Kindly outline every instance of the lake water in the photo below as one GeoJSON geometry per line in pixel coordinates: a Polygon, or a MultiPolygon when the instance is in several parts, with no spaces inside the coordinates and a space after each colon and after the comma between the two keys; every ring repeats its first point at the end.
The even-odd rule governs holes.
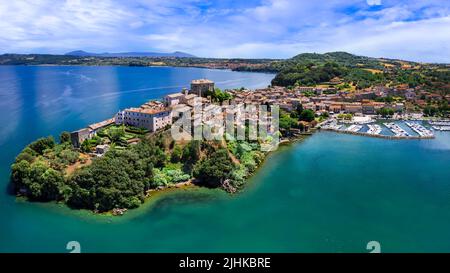
{"type": "Polygon", "coordinates": [[[221,87],[264,87],[274,75],[185,68],[78,67],[0,67],[0,102],[3,112],[0,118],[3,126],[0,137],[1,160],[0,175],[2,192],[0,196],[0,252],[68,252],[65,248],[68,241],[79,241],[83,252],[344,252],[367,252],[366,245],[368,241],[379,241],[383,252],[450,252],[450,133],[438,133],[435,140],[395,141],[326,132],[319,132],[303,141],[280,149],[268,157],[264,165],[251,179],[243,192],[231,196],[219,190],[198,189],[192,190],[176,190],[158,195],[138,209],[130,211],[123,217],[96,216],[86,211],[71,210],[62,205],[50,203],[31,203],[15,199],[6,193],[10,164],[18,152],[28,143],[38,137],[76,129],[111,116],[119,109],[135,105],[188,86],[191,79],[204,77],[212,79],[221,87]]]}

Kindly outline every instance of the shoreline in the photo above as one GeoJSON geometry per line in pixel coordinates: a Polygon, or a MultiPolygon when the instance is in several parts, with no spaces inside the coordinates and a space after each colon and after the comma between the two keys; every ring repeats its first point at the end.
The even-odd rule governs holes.
{"type": "MultiPolygon", "coordinates": [[[[131,209],[123,209],[119,208],[103,212],[97,212],[93,210],[72,208],[62,201],[38,202],[41,204],[52,204],[58,206],[59,208],[63,208],[74,215],[92,216],[99,219],[106,217],[109,219],[119,219],[123,217],[116,216],[135,217],[151,209],[155,202],[164,197],[164,195],[184,191],[186,192],[198,190],[203,190],[208,193],[212,193],[215,191],[219,191],[228,196],[242,195],[247,188],[255,183],[252,183],[254,176],[263,170],[268,158],[279,152],[292,147],[292,145],[296,144],[305,140],[319,130],[315,129],[311,129],[311,133],[291,137],[280,141],[279,147],[276,150],[268,152],[261,163],[254,172],[250,174],[245,180],[244,186],[235,192],[231,193],[220,187],[216,188],[211,188],[199,186],[194,183],[195,178],[158,188],[147,190],[143,203],[139,207],[131,209]]],[[[27,197],[15,194],[16,200],[29,203],[34,203],[33,201],[29,201],[27,197]]]]}
{"type": "MultiPolygon", "coordinates": [[[[71,208],[61,201],[53,201],[49,203],[56,205],[60,208],[66,209],[74,215],[104,216],[110,219],[119,219],[123,217],[115,217],[117,216],[122,216],[134,218],[145,213],[152,208],[155,203],[167,194],[170,194],[185,191],[186,193],[197,190],[203,190],[207,193],[211,193],[219,191],[228,196],[236,196],[244,193],[248,187],[255,185],[253,178],[264,168],[268,158],[279,152],[292,148],[294,144],[299,144],[317,133],[323,132],[340,133],[347,134],[346,132],[342,132],[331,130],[321,129],[317,128],[311,128],[309,132],[290,137],[282,140],[276,150],[268,152],[259,166],[246,178],[246,182],[242,188],[233,193],[228,192],[222,188],[210,188],[199,186],[194,183],[195,178],[158,188],[148,190],[144,199],[144,201],[139,207],[131,209],[127,209],[121,214],[113,214],[113,210],[99,213],[92,210],[71,208]]],[[[26,197],[20,196],[16,196],[16,199],[20,202],[29,202],[26,197]]],[[[94,217],[100,219],[103,217],[94,217]]],[[[43,202],[44,205],[47,202],[43,202]]]]}
{"type": "Polygon", "coordinates": [[[142,66],[122,65],[118,64],[118,65],[107,64],[103,65],[79,64],[0,64],[0,66],[12,66],[35,67],[125,67],[156,68],[192,68],[212,70],[219,70],[235,72],[246,73],[254,73],[265,74],[276,75],[277,72],[263,71],[247,71],[235,70],[228,68],[222,67],[224,68],[220,68],[197,66],[184,66],[162,65],[150,65],[142,66]]]}

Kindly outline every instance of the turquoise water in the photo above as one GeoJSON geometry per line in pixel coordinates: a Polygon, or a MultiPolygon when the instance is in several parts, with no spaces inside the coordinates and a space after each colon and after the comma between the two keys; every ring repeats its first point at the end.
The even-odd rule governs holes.
{"type": "MultiPolygon", "coordinates": [[[[80,242],[82,251],[89,252],[334,252],[367,252],[366,245],[368,241],[379,241],[383,252],[450,252],[450,133],[438,133],[435,140],[396,141],[326,132],[319,132],[302,142],[283,147],[268,157],[264,165],[251,179],[247,188],[241,193],[230,196],[219,190],[198,189],[192,190],[178,190],[158,195],[139,209],[131,211],[122,217],[97,216],[85,211],[74,211],[58,204],[28,203],[2,193],[0,212],[0,251],[65,252],[66,242],[75,240],[80,242]]],[[[34,109],[25,109],[23,104],[9,104],[10,109],[21,109],[35,114],[26,118],[23,113],[18,125],[1,145],[1,185],[6,188],[10,162],[23,145],[39,136],[79,126],[78,122],[91,122],[77,108],[61,99],[58,104],[65,110],[54,116],[54,126],[43,117],[41,107],[23,98],[24,91],[5,96],[1,87],[2,98],[9,97],[10,101],[21,101],[34,109]],[[21,124],[28,120],[26,127],[21,124]]],[[[155,91],[149,91],[146,95],[139,92],[121,94],[116,101],[118,105],[125,105],[130,101],[152,97],[155,91]]],[[[111,104],[96,100],[99,106],[89,111],[93,121],[103,118],[101,114],[111,104]]],[[[264,86],[268,83],[256,78],[270,76],[257,74],[243,74],[264,86]]],[[[234,73],[227,71],[216,71],[224,77],[234,77],[234,73]]],[[[26,91],[35,101],[39,96],[37,91],[26,91]]],[[[87,96],[97,96],[95,90],[86,91],[87,96]]],[[[196,73],[217,73],[213,71],[192,70],[196,73]]],[[[74,90],[69,97],[82,98],[74,90]]],[[[17,121],[10,118],[1,121],[11,124],[17,121]]],[[[126,76],[116,76],[126,85],[126,76]]],[[[92,73],[101,68],[77,68],[92,69],[92,73]]],[[[121,87],[117,90],[138,89],[121,87]]],[[[60,67],[44,69],[73,69],[60,67]]],[[[49,108],[59,108],[50,103],[49,108]]]]}
{"type": "Polygon", "coordinates": [[[238,88],[244,86],[252,88],[266,87],[274,76],[273,74],[236,72],[225,70],[216,70],[192,68],[152,67],[94,67],[72,66],[0,66],[0,108],[3,112],[0,116],[0,202],[0,251],[65,251],[60,247],[61,241],[67,241],[71,237],[76,237],[80,240],[103,232],[106,226],[101,226],[99,231],[95,232],[95,224],[86,226],[91,232],[81,232],[83,228],[77,225],[79,218],[69,218],[74,213],[46,204],[32,204],[24,202],[16,202],[14,196],[8,195],[6,189],[9,181],[10,165],[23,147],[37,138],[49,135],[57,136],[63,130],[71,131],[110,117],[120,109],[132,106],[137,106],[151,99],[162,98],[166,93],[178,92],[184,87],[189,87],[191,79],[210,78],[221,88],[238,88]],[[80,233],[69,235],[72,228],[76,231],[80,229],[80,233]]]}

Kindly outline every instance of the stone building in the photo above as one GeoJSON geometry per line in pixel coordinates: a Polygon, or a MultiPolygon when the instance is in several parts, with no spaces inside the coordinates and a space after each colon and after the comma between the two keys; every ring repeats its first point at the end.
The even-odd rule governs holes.
{"type": "Polygon", "coordinates": [[[206,79],[199,79],[197,80],[193,80],[191,83],[191,88],[189,93],[194,94],[198,95],[196,96],[201,96],[205,97],[205,93],[209,91],[211,92],[214,91],[214,82],[210,80],[206,79]]]}

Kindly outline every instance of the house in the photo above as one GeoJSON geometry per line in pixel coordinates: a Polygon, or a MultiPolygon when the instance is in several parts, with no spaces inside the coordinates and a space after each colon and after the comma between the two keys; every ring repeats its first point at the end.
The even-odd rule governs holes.
{"type": "Polygon", "coordinates": [[[190,94],[186,95],[182,98],[180,102],[183,104],[189,105],[190,106],[194,106],[196,102],[196,98],[200,98],[195,94],[190,94]]]}
{"type": "Polygon", "coordinates": [[[344,110],[345,112],[353,114],[358,113],[362,113],[362,104],[360,103],[346,103],[344,106],[344,110]]]}
{"type": "Polygon", "coordinates": [[[181,103],[181,102],[185,95],[182,93],[173,93],[175,94],[170,94],[165,96],[164,98],[164,102],[166,106],[173,106],[178,104],[181,103]]]}
{"type": "Polygon", "coordinates": [[[375,91],[365,91],[367,92],[363,92],[355,94],[355,99],[357,100],[370,99],[374,99],[376,98],[376,94],[375,91]]]}
{"type": "Polygon", "coordinates": [[[105,154],[109,149],[109,145],[105,144],[101,144],[103,145],[97,145],[96,148],[96,154],[99,156],[101,156],[105,154]]]}
{"type": "Polygon", "coordinates": [[[330,112],[339,113],[343,110],[343,104],[338,102],[332,102],[329,106],[329,110],[330,112]]]}
{"type": "Polygon", "coordinates": [[[288,103],[287,103],[281,102],[283,103],[279,103],[278,105],[280,108],[281,109],[282,109],[289,112],[293,110],[293,108],[292,104],[288,103]]]}
{"type": "Polygon", "coordinates": [[[172,108],[172,118],[179,118],[183,113],[190,112],[192,109],[193,108],[185,104],[178,104],[173,107],[172,108]]]}
{"type": "Polygon", "coordinates": [[[376,114],[375,105],[371,102],[363,102],[362,105],[362,113],[364,114],[371,115],[376,114]]]}
{"type": "Polygon", "coordinates": [[[386,103],[382,102],[372,102],[373,106],[374,104],[375,112],[385,107],[386,107],[386,103]]]}
{"type": "Polygon", "coordinates": [[[405,98],[408,100],[415,100],[417,96],[414,90],[415,89],[408,89],[405,93],[405,98]]]}
{"type": "Polygon", "coordinates": [[[315,105],[314,103],[310,102],[311,103],[307,103],[302,105],[303,107],[303,109],[311,110],[315,111],[316,106],[315,105]]]}
{"type": "Polygon", "coordinates": [[[394,110],[398,112],[402,112],[404,109],[404,104],[402,103],[395,103],[391,105],[391,106],[394,110]]]}

